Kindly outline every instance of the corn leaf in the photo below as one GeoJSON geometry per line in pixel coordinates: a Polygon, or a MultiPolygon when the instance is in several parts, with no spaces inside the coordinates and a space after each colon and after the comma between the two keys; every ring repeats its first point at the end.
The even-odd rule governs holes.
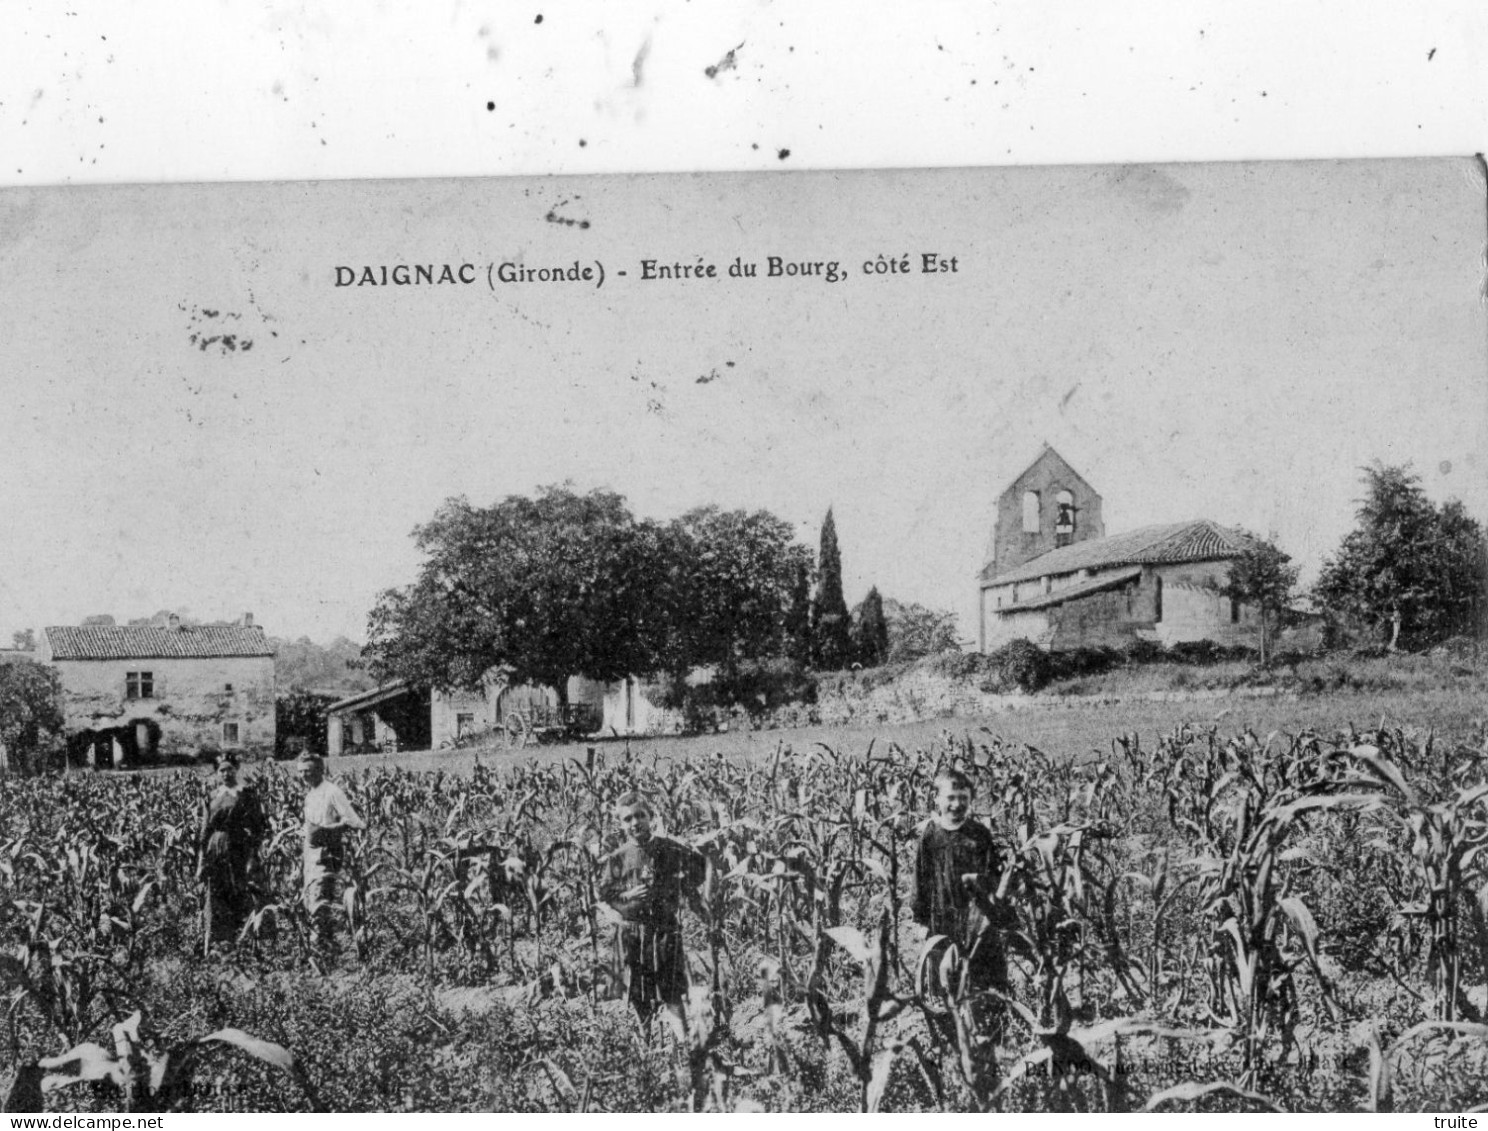
{"type": "Polygon", "coordinates": [[[1218,1094],[1230,1095],[1244,1099],[1270,1112],[1283,1113],[1282,1109],[1266,1096],[1245,1089],[1226,1081],[1203,1083],[1191,1081],[1167,1089],[1152,1096],[1143,1107],[1142,1111],[1154,1111],[1163,1104],[1174,1101],[1194,1101],[1209,1095],[1218,1094]]]}

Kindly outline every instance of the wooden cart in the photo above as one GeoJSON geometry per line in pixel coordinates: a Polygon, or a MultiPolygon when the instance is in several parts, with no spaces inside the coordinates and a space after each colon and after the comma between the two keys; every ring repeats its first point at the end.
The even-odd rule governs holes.
{"type": "Polygon", "coordinates": [[[501,725],[505,746],[509,749],[519,749],[530,744],[556,743],[576,741],[599,730],[602,720],[602,713],[599,707],[593,704],[548,705],[543,704],[530,704],[512,709],[505,717],[501,725]]]}

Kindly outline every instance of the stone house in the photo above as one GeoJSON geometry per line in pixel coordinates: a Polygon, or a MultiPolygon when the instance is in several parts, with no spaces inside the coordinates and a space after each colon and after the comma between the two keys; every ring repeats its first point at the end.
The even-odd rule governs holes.
{"type": "Polygon", "coordinates": [[[149,762],[162,754],[193,755],[205,750],[230,750],[250,754],[271,754],[276,740],[274,656],[263,630],[247,614],[234,625],[185,625],[173,614],[165,624],[56,626],[43,629],[35,660],[53,667],[60,677],[69,757],[74,763],[101,765],[149,762]]]}
{"type": "Polygon", "coordinates": [[[1101,496],[1056,452],[1046,445],[1035,462],[1000,495],[991,553],[980,574],[979,648],[987,653],[1021,637],[1047,649],[1068,650],[1084,646],[1123,646],[1141,639],[1165,644],[1205,640],[1226,644],[1253,644],[1259,627],[1258,610],[1222,595],[1231,562],[1251,544],[1245,533],[1204,519],[1150,526],[1107,538],[1101,516],[1101,496]]]}

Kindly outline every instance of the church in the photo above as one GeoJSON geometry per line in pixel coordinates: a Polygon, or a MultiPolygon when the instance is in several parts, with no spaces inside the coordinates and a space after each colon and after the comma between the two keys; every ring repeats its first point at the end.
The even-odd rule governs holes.
{"type": "Polygon", "coordinates": [[[999,496],[990,556],[979,574],[979,649],[991,652],[1020,637],[1050,651],[1099,646],[1122,647],[1141,640],[1162,644],[1206,640],[1222,644],[1253,644],[1259,625],[1258,610],[1223,595],[1230,564],[1252,543],[1244,532],[1203,519],[1150,526],[1111,536],[1106,535],[1100,494],[1054,449],[1046,445],[1036,460],[999,496]]]}

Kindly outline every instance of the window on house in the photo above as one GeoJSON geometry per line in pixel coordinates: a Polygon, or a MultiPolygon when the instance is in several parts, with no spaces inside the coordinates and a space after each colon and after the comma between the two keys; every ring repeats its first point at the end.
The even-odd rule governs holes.
{"type": "Polygon", "coordinates": [[[1073,535],[1075,528],[1075,510],[1073,494],[1067,490],[1061,490],[1056,496],[1056,517],[1055,530],[1057,534],[1073,535]]]}
{"type": "Polygon", "coordinates": [[[1154,577],[1154,622],[1161,622],[1163,618],[1163,582],[1161,576],[1154,577]]]}
{"type": "Polygon", "coordinates": [[[224,722],[223,727],[223,739],[224,745],[233,746],[239,744],[239,724],[236,722],[224,722]]]}
{"type": "Polygon", "coordinates": [[[1037,492],[1029,491],[1023,495],[1023,532],[1028,533],[1038,533],[1040,529],[1039,498],[1037,492]]]}
{"type": "Polygon", "coordinates": [[[224,691],[229,694],[233,692],[233,683],[226,683],[224,687],[224,691]]]}
{"type": "Polygon", "coordinates": [[[1238,623],[1240,619],[1240,602],[1231,596],[1229,603],[1231,623],[1238,623]]]}
{"type": "Polygon", "coordinates": [[[148,699],[154,697],[154,688],[153,673],[148,671],[126,672],[126,698],[131,699],[148,699]]]}

